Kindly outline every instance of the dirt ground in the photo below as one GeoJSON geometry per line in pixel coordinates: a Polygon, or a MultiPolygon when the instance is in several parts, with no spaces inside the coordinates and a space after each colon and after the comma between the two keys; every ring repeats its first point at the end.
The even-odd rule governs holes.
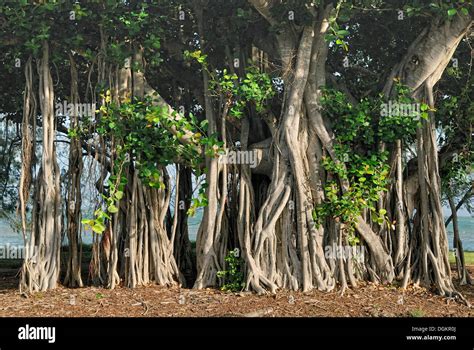
{"type": "MultiPolygon", "coordinates": [[[[168,316],[187,317],[214,316],[242,316],[253,317],[258,316],[273,317],[290,316],[348,317],[352,316],[371,317],[385,316],[390,317],[406,316],[410,317],[451,316],[470,317],[474,316],[474,310],[455,301],[435,295],[424,289],[411,287],[404,292],[393,286],[381,286],[367,283],[356,289],[349,289],[342,297],[339,291],[328,293],[314,291],[309,293],[282,291],[274,295],[259,296],[251,293],[227,293],[212,289],[198,291],[173,287],[150,286],[133,289],[120,287],[114,290],[92,287],[73,289],[60,287],[55,290],[31,295],[20,295],[17,288],[17,280],[14,275],[16,270],[0,270],[0,316],[35,317],[53,316],[66,317],[107,317],[111,316],[142,317],[168,316]]],[[[474,306],[474,286],[462,286],[458,288],[474,306]]]]}

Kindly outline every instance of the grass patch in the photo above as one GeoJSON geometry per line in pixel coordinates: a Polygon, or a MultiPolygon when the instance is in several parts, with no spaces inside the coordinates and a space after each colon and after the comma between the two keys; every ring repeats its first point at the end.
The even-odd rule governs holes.
{"type": "Polygon", "coordinates": [[[0,259],[0,268],[7,269],[13,269],[20,268],[22,265],[22,259],[0,259]]]}
{"type": "Polygon", "coordinates": [[[425,315],[423,310],[419,309],[415,309],[411,311],[409,312],[411,313],[409,313],[411,317],[424,317],[424,315],[425,315]]]}
{"type": "MultiPolygon", "coordinates": [[[[474,265],[474,252],[469,251],[465,251],[464,253],[465,261],[466,265],[474,265]]],[[[455,264],[455,260],[454,253],[455,252],[451,251],[449,253],[449,259],[450,263],[455,264]]]]}
{"type": "MultiPolygon", "coordinates": [[[[12,269],[21,268],[23,259],[0,259],[0,268],[5,269],[12,269]]],[[[87,267],[91,259],[92,255],[92,244],[82,244],[82,261],[83,265],[87,267]]],[[[62,246],[61,249],[62,261],[67,257],[69,250],[68,246],[62,246]]]]}

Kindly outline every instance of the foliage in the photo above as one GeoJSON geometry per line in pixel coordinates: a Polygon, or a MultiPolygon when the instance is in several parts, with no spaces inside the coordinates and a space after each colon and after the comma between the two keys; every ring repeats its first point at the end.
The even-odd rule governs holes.
{"type": "Polygon", "coordinates": [[[197,197],[193,197],[189,208],[187,212],[188,216],[193,216],[195,215],[198,208],[204,207],[208,205],[208,200],[205,193],[208,186],[208,184],[204,182],[199,188],[198,196],[197,197]]]}
{"type": "Polygon", "coordinates": [[[435,109],[432,108],[424,102],[413,99],[410,95],[411,92],[409,88],[400,83],[398,79],[395,79],[395,87],[397,94],[396,102],[408,106],[415,106],[420,107],[415,109],[413,115],[403,115],[403,113],[396,113],[387,115],[380,118],[378,135],[382,141],[389,143],[393,142],[396,140],[401,140],[406,143],[410,143],[416,134],[416,130],[421,124],[421,119],[427,120],[429,117],[429,112],[435,112],[435,109]]]}
{"type": "Polygon", "coordinates": [[[470,10],[472,9],[472,3],[467,0],[462,0],[458,1],[435,1],[423,4],[419,2],[415,2],[412,4],[406,4],[403,8],[406,12],[409,17],[422,14],[423,13],[435,15],[440,15],[447,19],[451,19],[458,14],[468,15],[470,10]]]}
{"type": "Polygon", "coordinates": [[[386,216],[386,210],[382,208],[377,210],[377,203],[381,193],[387,191],[389,183],[388,151],[380,151],[378,146],[379,142],[392,143],[399,138],[408,142],[412,141],[420,122],[420,118],[427,118],[429,108],[427,104],[418,102],[409,97],[409,89],[397,82],[397,103],[406,104],[419,104],[420,110],[417,115],[381,115],[381,107],[384,102],[381,95],[374,98],[364,98],[356,105],[349,103],[343,93],[337,90],[325,89],[321,101],[326,113],[334,119],[334,127],[337,142],[334,146],[338,161],[328,157],[323,158],[322,165],[328,174],[337,175],[337,180],[329,180],[324,188],[325,198],[324,202],[315,208],[313,215],[315,221],[319,226],[324,218],[331,217],[345,224],[349,242],[356,245],[359,241],[354,235],[357,219],[365,209],[369,209],[373,221],[380,225],[387,223],[386,216]],[[341,181],[348,184],[347,188],[342,188],[341,181]]]}
{"type": "Polygon", "coordinates": [[[389,168],[386,163],[387,159],[387,153],[373,154],[369,157],[362,156],[357,154],[342,153],[338,150],[338,157],[345,160],[346,162],[335,162],[326,156],[323,160],[323,166],[328,173],[336,174],[342,179],[347,180],[350,185],[344,192],[336,180],[328,181],[324,189],[326,197],[324,202],[315,208],[313,215],[315,221],[319,226],[324,218],[330,217],[346,224],[346,231],[348,234],[349,243],[353,245],[358,243],[358,239],[354,235],[357,218],[362,212],[366,208],[370,210],[372,219],[380,225],[384,224],[386,213],[385,209],[376,210],[376,203],[380,197],[380,193],[386,191],[388,183],[389,168]]]}
{"type": "Polygon", "coordinates": [[[275,94],[275,89],[269,75],[264,72],[260,72],[257,67],[251,65],[246,67],[244,77],[240,77],[235,73],[230,73],[226,68],[214,71],[209,70],[206,56],[199,50],[193,52],[185,51],[185,58],[195,60],[209,73],[210,79],[210,90],[217,96],[223,96],[230,105],[230,115],[236,118],[242,117],[245,109],[251,105],[255,106],[257,113],[261,113],[265,110],[267,103],[275,94]]]}
{"type": "Polygon", "coordinates": [[[218,271],[217,275],[222,281],[222,285],[221,290],[226,291],[234,292],[241,291],[245,287],[244,278],[243,265],[243,261],[240,256],[238,247],[236,249],[229,251],[226,257],[225,256],[226,269],[222,271],[218,271]]]}
{"type": "Polygon", "coordinates": [[[101,116],[100,123],[97,129],[101,134],[113,136],[118,144],[123,144],[124,151],[129,153],[130,157],[146,184],[152,187],[162,188],[162,183],[158,168],[180,161],[194,169],[199,169],[202,159],[200,155],[201,151],[200,145],[208,145],[210,140],[205,135],[204,124],[200,125],[191,113],[186,117],[175,111],[169,112],[167,106],[160,105],[158,101],[154,101],[153,96],[140,99],[126,100],[119,104],[112,102],[107,103],[100,108],[101,116]],[[186,137],[189,142],[181,142],[186,137]]]}
{"type": "Polygon", "coordinates": [[[429,107],[426,103],[415,100],[410,95],[409,88],[400,84],[398,80],[395,80],[395,86],[397,93],[394,103],[406,106],[413,106],[419,108],[414,108],[412,115],[405,115],[402,113],[391,113],[387,115],[383,115],[382,110],[385,103],[382,94],[372,98],[367,97],[360,100],[355,106],[348,102],[344,93],[333,89],[325,89],[321,102],[325,108],[325,112],[335,118],[334,127],[340,141],[344,143],[349,143],[353,145],[362,145],[370,149],[379,141],[390,143],[400,139],[407,143],[412,143],[421,119],[428,119],[429,111],[436,111],[429,107]]]}
{"type": "Polygon", "coordinates": [[[101,207],[95,210],[93,219],[83,219],[82,222],[86,228],[89,227],[96,233],[101,234],[106,230],[106,220],[110,220],[110,214],[114,214],[118,212],[119,202],[123,198],[125,186],[127,183],[127,177],[123,175],[124,166],[129,163],[128,157],[123,153],[123,149],[120,145],[117,149],[117,158],[114,167],[114,171],[107,181],[108,191],[108,195],[102,193],[101,196],[103,198],[105,205],[105,210],[101,207]]]}
{"type": "Polygon", "coordinates": [[[339,1],[336,7],[332,12],[329,18],[329,27],[328,34],[326,34],[325,39],[327,41],[332,42],[336,45],[342,47],[345,51],[349,50],[348,44],[345,38],[350,34],[347,28],[342,28],[340,24],[342,22],[347,22],[349,19],[349,14],[347,4],[344,7],[344,1],[339,1]]]}
{"type": "MultiPolygon", "coordinates": [[[[100,107],[100,121],[97,127],[97,132],[108,139],[114,139],[116,155],[114,172],[107,182],[108,188],[108,195],[102,194],[106,207],[106,211],[100,208],[95,211],[93,219],[86,219],[81,222],[91,227],[95,232],[100,233],[105,230],[105,220],[118,211],[118,204],[124,195],[124,188],[127,183],[127,177],[122,175],[124,167],[130,164],[138,171],[139,176],[144,184],[153,188],[165,189],[165,184],[163,180],[163,168],[171,164],[179,162],[193,168],[199,175],[202,162],[201,147],[206,147],[207,153],[211,150],[214,155],[220,144],[214,136],[205,136],[206,123],[199,123],[191,113],[186,117],[174,111],[170,113],[167,107],[161,105],[150,96],[143,99],[128,99],[119,104],[112,102],[109,91],[104,97],[105,104],[100,107]],[[188,137],[188,142],[182,143],[183,137],[188,137]]],[[[203,192],[200,192],[198,199],[194,201],[190,209],[191,215],[200,206],[208,205],[203,192]]]]}
{"type": "MultiPolygon", "coordinates": [[[[436,114],[436,121],[440,131],[440,143],[443,148],[453,150],[448,160],[444,162],[442,169],[440,170],[443,198],[445,204],[448,197],[455,199],[461,199],[473,184],[474,178],[474,144],[472,140],[472,126],[474,122],[474,107],[472,85],[474,78],[470,73],[470,68],[468,67],[463,70],[459,69],[459,73],[464,77],[465,81],[460,81],[460,77],[453,77],[460,88],[458,94],[445,96],[440,100],[438,110],[436,114]]],[[[473,213],[474,211],[472,200],[466,200],[463,206],[468,212],[473,213]]]]}
{"type": "Polygon", "coordinates": [[[217,77],[214,76],[210,87],[217,93],[227,97],[231,104],[230,109],[230,115],[239,119],[243,114],[245,108],[252,104],[255,106],[257,113],[263,112],[266,106],[266,102],[275,95],[275,93],[271,79],[267,73],[260,73],[256,67],[251,66],[246,69],[246,73],[244,78],[240,78],[235,74],[229,74],[225,68],[217,77]]]}
{"type": "Polygon", "coordinates": [[[343,132],[339,137],[340,141],[344,143],[362,143],[366,145],[373,145],[375,138],[375,129],[368,127],[370,126],[378,107],[377,104],[367,99],[362,100],[356,107],[350,104],[343,93],[339,91],[330,89],[326,89],[322,97],[321,102],[324,107],[327,114],[337,118],[337,122],[333,123],[336,133],[343,132]]]}

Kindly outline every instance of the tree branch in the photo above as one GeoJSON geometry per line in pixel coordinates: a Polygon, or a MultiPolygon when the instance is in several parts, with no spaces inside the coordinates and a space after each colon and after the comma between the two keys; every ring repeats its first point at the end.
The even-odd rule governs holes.
{"type": "Polygon", "coordinates": [[[273,0],[248,0],[251,5],[272,25],[274,25],[278,22],[272,17],[270,10],[275,5],[275,1],[273,0]]]}
{"type": "MultiPolygon", "coordinates": [[[[470,197],[474,195],[474,185],[471,185],[467,192],[464,195],[457,205],[456,205],[455,209],[456,213],[462,206],[470,197]]],[[[453,213],[451,213],[451,214],[447,220],[445,222],[445,227],[447,227],[453,218],[453,213]]]]}

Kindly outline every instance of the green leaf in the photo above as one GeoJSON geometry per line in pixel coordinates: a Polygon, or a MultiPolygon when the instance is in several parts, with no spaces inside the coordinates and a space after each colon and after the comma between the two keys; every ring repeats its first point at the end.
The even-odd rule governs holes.
{"type": "Polygon", "coordinates": [[[97,222],[92,226],[92,230],[95,232],[100,234],[100,233],[104,232],[106,227],[102,224],[103,223],[97,222]]]}
{"type": "Polygon", "coordinates": [[[351,19],[350,18],[347,14],[340,14],[338,18],[338,21],[342,23],[347,22],[351,19]]]}
{"type": "Polygon", "coordinates": [[[109,205],[107,209],[108,211],[109,212],[113,214],[113,213],[117,213],[118,212],[118,208],[113,204],[112,204],[110,205],[109,205]]]}
{"type": "Polygon", "coordinates": [[[467,8],[462,8],[461,10],[463,14],[467,16],[468,14],[469,16],[469,12],[467,8]]]}
{"type": "Polygon", "coordinates": [[[346,36],[350,34],[349,31],[345,30],[339,30],[338,32],[337,30],[337,35],[342,37],[346,36]]]}
{"type": "Polygon", "coordinates": [[[448,10],[448,16],[451,17],[457,14],[457,9],[453,8],[452,8],[448,10]]]}
{"type": "Polygon", "coordinates": [[[98,213],[94,215],[98,216],[97,217],[97,219],[102,219],[100,220],[106,219],[110,219],[110,216],[105,213],[105,212],[101,210],[96,212],[98,213]]]}
{"type": "Polygon", "coordinates": [[[117,200],[121,200],[123,197],[124,193],[122,191],[118,191],[115,193],[115,197],[117,200]]]}
{"type": "Polygon", "coordinates": [[[94,220],[92,219],[83,219],[82,218],[81,223],[85,225],[90,225],[90,226],[94,224],[94,220]]]}

